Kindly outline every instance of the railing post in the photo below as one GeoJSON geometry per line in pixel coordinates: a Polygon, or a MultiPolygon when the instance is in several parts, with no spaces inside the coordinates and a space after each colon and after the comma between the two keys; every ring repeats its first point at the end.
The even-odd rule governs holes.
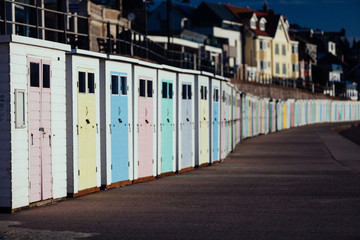
{"type": "Polygon", "coordinates": [[[112,53],[112,48],[111,39],[110,26],[110,22],[107,22],[107,39],[108,37],[107,46],[107,53],[112,53]]]}
{"type": "Polygon", "coordinates": [[[66,44],[68,43],[67,38],[67,16],[64,12],[63,16],[64,30],[64,43],[66,44]]]}
{"type": "Polygon", "coordinates": [[[39,9],[37,5],[35,9],[36,11],[36,31],[37,39],[41,38],[40,37],[39,32],[39,9]]]}
{"type": "Polygon", "coordinates": [[[119,34],[120,36],[119,29],[119,24],[117,24],[116,27],[116,35],[115,39],[116,43],[116,53],[119,54],[120,52],[120,44],[118,38],[119,40],[119,34]]]}
{"type": "Polygon", "coordinates": [[[3,22],[4,20],[3,25],[4,31],[3,29],[4,35],[7,35],[7,21],[6,10],[7,12],[6,5],[6,1],[3,1],[3,15],[4,17],[3,22]]]}

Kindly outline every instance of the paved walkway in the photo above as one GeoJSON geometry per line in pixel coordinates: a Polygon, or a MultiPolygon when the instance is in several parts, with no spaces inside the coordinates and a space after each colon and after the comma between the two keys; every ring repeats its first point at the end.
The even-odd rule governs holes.
{"type": "Polygon", "coordinates": [[[131,239],[274,239],[302,239],[344,239],[348,240],[360,238],[360,147],[329,129],[331,125],[325,124],[294,129],[249,139],[239,145],[224,163],[182,174],[159,179],[155,181],[123,187],[64,201],[53,205],[16,213],[12,215],[0,214],[0,238],[11,239],[40,239],[59,238],[68,239],[82,237],[96,238],[131,239]]]}

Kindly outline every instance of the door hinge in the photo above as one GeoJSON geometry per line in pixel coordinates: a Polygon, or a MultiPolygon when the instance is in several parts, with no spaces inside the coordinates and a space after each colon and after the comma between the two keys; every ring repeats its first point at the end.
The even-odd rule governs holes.
{"type": "Polygon", "coordinates": [[[138,167],[139,165],[139,160],[138,162],[138,167]]]}
{"type": "Polygon", "coordinates": [[[112,90],[112,84],[110,84],[110,90],[112,90]]]}
{"type": "Polygon", "coordinates": [[[162,161],[162,156],[161,158],[161,163],[162,161]]]}
{"type": "Polygon", "coordinates": [[[79,88],[79,82],[77,82],[77,88],[79,88]]]}
{"type": "Polygon", "coordinates": [[[111,163],[111,169],[113,169],[113,165],[111,163]]]}
{"type": "Polygon", "coordinates": [[[130,162],[128,162],[128,167],[130,167],[130,162]]]}
{"type": "Polygon", "coordinates": [[[152,164],[154,164],[154,159],[152,159],[152,164]]]}
{"type": "Polygon", "coordinates": [[[78,170],[78,176],[80,176],[80,170],[78,170]]]}
{"type": "Polygon", "coordinates": [[[98,172],[98,168],[96,166],[96,172],[98,172]]]}

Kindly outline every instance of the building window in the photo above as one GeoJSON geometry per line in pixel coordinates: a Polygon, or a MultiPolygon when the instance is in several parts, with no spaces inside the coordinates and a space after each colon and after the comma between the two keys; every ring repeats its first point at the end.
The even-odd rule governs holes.
{"type": "Polygon", "coordinates": [[[267,66],[267,62],[265,61],[260,61],[260,69],[262,70],[266,70],[267,66]]]}
{"type": "Polygon", "coordinates": [[[278,26],[278,30],[281,31],[282,29],[282,27],[280,23],[278,26]]]}
{"type": "Polygon", "coordinates": [[[280,72],[280,70],[279,63],[276,63],[276,74],[279,74],[280,72]]]}
{"type": "Polygon", "coordinates": [[[285,56],[286,54],[286,47],[283,43],[282,48],[282,55],[285,56]]]}
{"type": "Polygon", "coordinates": [[[286,74],[286,64],[283,64],[283,74],[286,74]]]}
{"type": "Polygon", "coordinates": [[[256,23],[255,19],[252,18],[250,21],[250,26],[252,29],[256,29],[256,23]]]}
{"type": "Polygon", "coordinates": [[[275,55],[279,55],[279,44],[275,44],[275,55]]]}
{"type": "Polygon", "coordinates": [[[266,50],[267,45],[266,41],[262,40],[260,40],[259,44],[260,42],[260,50],[266,50]]]}
{"type": "Polygon", "coordinates": [[[264,21],[260,21],[260,29],[261,31],[265,31],[265,22],[264,21]]]}
{"type": "Polygon", "coordinates": [[[298,54],[298,46],[296,45],[292,45],[292,54],[298,54]]]}
{"type": "Polygon", "coordinates": [[[293,73],[294,72],[298,72],[299,68],[298,64],[292,64],[293,73]]]}

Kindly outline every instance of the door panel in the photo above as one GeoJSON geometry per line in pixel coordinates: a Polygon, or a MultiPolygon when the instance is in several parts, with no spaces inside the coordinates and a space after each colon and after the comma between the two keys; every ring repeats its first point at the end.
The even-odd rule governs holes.
{"type": "Polygon", "coordinates": [[[216,89],[213,89],[213,120],[212,118],[213,124],[213,161],[218,161],[219,159],[219,104],[218,99],[219,101],[218,94],[218,88],[214,88],[216,89]]]}
{"type": "Polygon", "coordinates": [[[181,127],[180,131],[181,131],[181,157],[182,165],[181,163],[182,168],[192,167],[192,140],[193,142],[192,135],[192,118],[193,120],[192,111],[192,106],[191,102],[192,94],[191,85],[189,84],[183,84],[181,90],[182,88],[182,92],[181,101],[182,101],[181,108],[181,124],[180,122],[181,127]]]}
{"type": "Polygon", "coordinates": [[[29,59],[29,103],[28,107],[29,129],[29,183],[29,201],[34,202],[47,199],[52,197],[52,161],[51,138],[51,92],[50,83],[51,81],[50,62],[42,60],[37,60],[29,59]]]}
{"type": "Polygon", "coordinates": [[[112,183],[127,180],[129,179],[129,153],[128,149],[129,145],[129,133],[128,110],[127,83],[127,79],[126,75],[118,73],[111,73],[111,93],[112,91],[111,100],[111,140],[112,172],[112,183]]]}
{"type": "Polygon", "coordinates": [[[82,190],[97,186],[96,146],[96,136],[98,127],[96,121],[95,89],[94,82],[94,71],[83,69],[78,71],[78,75],[79,87],[84,83],[86,88],[80,87],[78,93],[78,170],[79,168],[78,177],[78,190],[82,190]]]}
{"type": "Polygon", "coordinates": [[[161,120],[160,124],[161,138],[161,172],[164,173],[173,171],[173,94],[172,81],[167,81],[163,80],[162,83],[161,111],[161,120]]]}
{"type": "Polygon", "coordinates": [[[207,87],[205,86],[200,86],[203,90],[203,96],[200,100],[200,164],[208,163],[209,162],[208,153],[208,141],[209,137],[208,126],[208,110],[207,91],[207,87]]]}
{"type": "Polygon", "coordinates": [[[139,178],[147,177],[153,175],[153,135],[154,131],[153,114],[153,109],[152,86],[152,80],[139,79],[139,81],[145,81],[145,87],[144,96],[139,96],[138,122],[138,147],[139,151],[138,156],[139,156],[138,163],[138,174],[139,178]],[[151,89],[151,95],[150,93],[147,88],[151,89]],[[149,83],[149,82],[151,82],[151,87],[149,83]]]}

